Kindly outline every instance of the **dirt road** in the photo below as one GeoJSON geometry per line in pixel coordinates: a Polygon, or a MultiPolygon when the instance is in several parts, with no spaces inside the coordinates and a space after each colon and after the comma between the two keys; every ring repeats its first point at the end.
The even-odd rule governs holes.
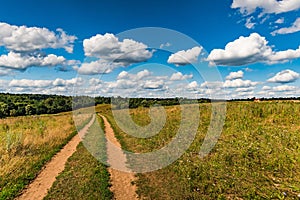
{"type": "Polygon", "coordinates": [[[79,144],[81,140],[79,136],[80,135],[81,136],[85,134],[93,123],[95,119],[95,115],[94,115],[89,123],[82,129],[62,148],[60,152],[55,155],[44,167],[37,177],[36,178],[22,193],[17,199],[22,200],[42,200],[47,194],[48,190],[49,190],[56,179],[57,176],[64,170],[67,160],[76,150],[77,145],[79,144]]]}
{"type": "Polygon", "coordinates": [[[120,144],[115,137],[114,132],[110,124],[104,116],[101,116],[104,122],[105,128],[106,137],[108,141],[107,144],[107,149],[108,163],[112,166],[116,166],[114,167],[123,170],[121,171],[117,170],[111,167],[110,166],[108,170],[111,176],[110,178],[112,186],[110,188],[113,193],[116,200],[134,200],[138,199],[136,192],[136,186],[132,184],[136,178],[134,173],[125,171],[130,171],[126,166],[126,156],[123,152],[120,144]]]}

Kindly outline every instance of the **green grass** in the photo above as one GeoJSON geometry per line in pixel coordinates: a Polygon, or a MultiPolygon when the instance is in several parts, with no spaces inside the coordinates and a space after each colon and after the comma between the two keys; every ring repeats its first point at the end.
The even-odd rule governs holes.
{"type": "Polygon", "coordinates": [[[54,183],[45,199],[60,199],[64,200],[69,199],[112,199],[113,195],[109,189],[110,185],[109,180],[109,174],[106,166],[93,157],[83,144],[88,145],[89,150],[96,154],[102,160],[106,160],[106,147],[105,145],[106,141],[103,132],[100,132],[97,126],[98,120],[103,128],[103,122],[98,116],[96,121],[90,128],[83,142],[79,144],[76,151],[68,160],[65,168],[63,172],[59,175],[54,183]]]}
{"type": "MultiPolygon", "coordinates": [[[[177,161],[165,168],[153,172],[138,174],[137,187],[139,196],[144,199],[297,199],[300,189],[300,104],[286,101],[277,102],[232,102],[227,104],[227,115],[222,134],[217,144],[207,157],[200,159],[198,153],[210,123],[211,109],[211,104],[200,104],[200,123],[196,137],[189,149],[177,161]]],[[[113,127],[119,140],[125,149],[135,152],[145,152],[160,148],[168,143],[175,135],[178,129],[180,121],[180,106],[166,107],[167,119],[166,124],[159,134],[148,139],[138,139],[125,134],[115,123],[109,109],[103,107],[98,110],[107,116],[113,127]]],[[[132,119],[138,124],[145,125],[150,122],[146,109],[131,109],[132,119]]]]}
{"type": "MultiPolygon", "coordinates": [[[[77,134],[74,124],[73,117],[71,112],[65,112],[65,113],[34,116],[12,117],[0,120],[0,199],[14,199],[38,174],[42,168],[66,143],[77,134]]],[[[76,111],[84,114],[77,116],[75,120],[77,120],[76,125],[81,128],[89,121],[90,116],[84,115],[86,109],[81,109],[76,111]]]]}
{"type": "Polygon", "coordinates": [[[32,116],[9,118],[0,120],[0,199],[12,199],[17,196],[26,185],[35,178],[44,164],[52,158],[76,133],[72,122],[70,113],[64,113],[60,115],[38,116],[32,116]],[[65,124],[61,124],[62,120],[65,124]]]}

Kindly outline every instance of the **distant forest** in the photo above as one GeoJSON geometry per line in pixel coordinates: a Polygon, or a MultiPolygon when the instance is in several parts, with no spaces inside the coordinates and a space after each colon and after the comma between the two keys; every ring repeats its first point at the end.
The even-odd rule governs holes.
{"type": "MultiPolygon", "coordinates": [[[[16,94],[0,93],[0,118],[29,115],[52,114],[69,111],[83,107],[91,106],[99,104],[110,104],[112,97],[95,97],[95,98],[84,96],[76,96],[76,97],[56,95],[28,94],[16,94]]],[[[146,107],[154,106],[158,104],[164,106],[179,105],[182,100],[185,103],[192,103],[196,100],[191,100],[180,98],[167,98],[163,99],[157,98],[126,98],[116,97],[113,102],[114,106],[114,109],[120,109],[125,108],[129,106],[129,108],[146,107]]],[[[261,101],[266,100],[300,100],[300,98],[274,98],[270,99],[260,99],[261,101]]],[[[253,101],[257,99],[253,98],[248,98],[250,99],[245,99],[229,100],[232,101],[253,101]]],[[[212,101],[209,99],[198,99],[197,101],[200,103],[206,103],[212,101]]]]}

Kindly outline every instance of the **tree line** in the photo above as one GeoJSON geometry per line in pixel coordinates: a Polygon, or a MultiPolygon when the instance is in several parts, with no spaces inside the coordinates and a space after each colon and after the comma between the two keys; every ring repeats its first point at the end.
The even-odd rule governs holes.
{"type": "MultiPolygon", "coordinates": [[[[57,95],[30,94],[18,94],[0,93],[0,118],[20,116],[31,115],[50,114],[54,114],[62,112],[70,111],[73,109],[95,105],[95,101],[94,98],[83,96],[76,96],[76,97],[57,95]]],[[[103,101],[103,98],[99,98],[97,103],[104,103],[108,101],[103,101]]]]}
{"type": "MultiPolygon", "coordinates": [[[[113,97],[115,98],[107,97],[103,97],[75,96],[76,97],[69,96],[55,95],[33,94],[18,94],[0,93],[0,118],[20,116],[29,115],[52,114],[69,111],[73,109],[78,109],[83,107],[92,106],[99,104],[111,104],[114,109],[132,108],[143,107],[147,107],[159,105],[164,106],[178,105],[182,103],[186,104],[191,103],[195,103],[195,101],[199,103],[208,103],[212,100],[203,98],[201,99],[195,100],[183,98],[131,98],[113,97]]],[[[300,97],[295,98],[273,98],[269,99],[261,98],[260,101],[275,100],[300,100],[300,97]]],[[[242,99],[228,100],[231,101],[253,101],[257,98],[250,98],[246,99],[242,99]]],[[[224,101],[223,99],[218,101],[224,101]]]]}
{"type": "MultiPolygon", "coordinates": [[[[118,97],[114,98],[108,97],[101,97],[77,96],[73,97],[69,96],[55,95],[33,94],[20,94],[0,93],[0,118],[20,116],[31,115],[49,114],[53,114],[63,112],[70,111],[74,109],[78,109],[83,107],[92,106],[99,104],[112,104],[115,109],[130,108],[144,107],[148,107],[158,105],[166,106],[173,105],[177,105],[183,101],[186,103],[193,102],[196,100],[191,100],[180,98],[169,98],[165,99],[155,98],[126,98],[118,97]]],[[[209,102],[209,99],[202,99],[198,102],[209,102]]]]}

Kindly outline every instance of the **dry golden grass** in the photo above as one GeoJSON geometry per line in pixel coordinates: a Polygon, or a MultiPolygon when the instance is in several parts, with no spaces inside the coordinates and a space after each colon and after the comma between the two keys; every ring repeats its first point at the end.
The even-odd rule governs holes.
{"type": "Polygon", "coordinates": [[[74,134],[75,129],[72,117],[72,112],[55,115],[29,116],[1,119],[0,122],[0,199],[12,198],[14,196],[31,180],[35,177],[42,165],[54,155],[74,134]]]}
{"type": "Polygon", "coordinates": [[[86,107],[88,108],[83,108],[76,110],[72,111],[74,123],[76,127],[77,130],[79,130],[85,126],[90,120],[91,119],[93,114],[95,111],[95,107],[86,107]]]}

